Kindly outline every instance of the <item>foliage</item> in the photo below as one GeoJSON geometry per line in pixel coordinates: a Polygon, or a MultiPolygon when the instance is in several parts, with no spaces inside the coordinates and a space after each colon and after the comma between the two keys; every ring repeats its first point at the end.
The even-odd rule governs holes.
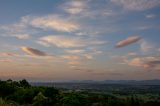
{"type": "MultiPolygon", "coordinates": [[[[128,92],[123,90],[124,93],[125,91],[125,95],[121,96],[123,94],[121,93],[117,94],[113,93],[112,94],[100,93],[85,91],[80,92],[76,91],[69,92],[65,92],[61,90],[57,89],[53,87],[36,87],[32,86],[24,79],[20,81],[13,81],[9,79],[10,80],[4,81],[0,81],[0,106],[160,106],[160,97],[159,92],[156,96],[151,94],[141,95],[139,95],[143,93],[140,92],[138,96],[138,94],[133,95],[128,92]]],[[[155,95],[154,89],[151,89],[152,93],[153,91],[155,95]]]]}
{"type": "Polygon", "coordinates": [[[8,103],[1,98],[0,99],[0,106],[9,106],[8,103]]]}
{"type": "Polygon", "coordinates": [[[64,96],[63,97],[60,101],[58,105],[59,106],[89,106],[89,102],[88,102],[86,97],[80,94],[74,93],[70,93],[64,96]]]}

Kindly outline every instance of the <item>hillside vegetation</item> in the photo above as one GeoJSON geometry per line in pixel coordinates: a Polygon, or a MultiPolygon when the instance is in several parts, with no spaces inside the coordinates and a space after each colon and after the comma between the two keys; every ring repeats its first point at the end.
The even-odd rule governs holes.
{"type": "Polygon", "coordinates": [[[25,80],[17,81],[8,80],[6,81],[0,81],[0,106],[160,106],[160,97],[158,93],[156,97],[152,95],[151,95],[149,99],[144,99],[146,98],[144,94],[144,96],[134,95],[119,96],[111,93],[112,94],[101,93],[81,92],[73,91],[69,92],[65,92],[59,89],[52,87],[38,87],[32,86],[24,79],[25,80]]]}

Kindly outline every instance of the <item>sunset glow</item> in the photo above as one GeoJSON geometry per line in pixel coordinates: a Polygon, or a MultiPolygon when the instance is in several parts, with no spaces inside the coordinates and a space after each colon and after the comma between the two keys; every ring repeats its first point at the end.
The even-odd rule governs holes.
{"type": "Polygon", "coordinates": [[[160,0],[0,0],[0,79],[6,79],[11,78],[15,80],[25,78],[32,81],[66,80],[106,80],[110,79],[115,80],[124,80],[133,79],[137,80],[142,79],[158,79],[160,76],[160,0]]]}

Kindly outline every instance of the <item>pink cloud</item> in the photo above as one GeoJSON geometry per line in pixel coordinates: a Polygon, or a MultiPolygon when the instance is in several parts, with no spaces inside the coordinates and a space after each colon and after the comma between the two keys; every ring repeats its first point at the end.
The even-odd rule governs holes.
{"type": "Polygon", "coordinates": [[[40,50],[29,47],[22,47],[21,49],[26,53],[29,55],[38,56],[48,56],[48,54],[40,50]]]}
{"type": "Polygon", "coordinates": [[[7,52],[2,52],[4,53],[0,53],[0,56],[8,57],[9,56],[16,56],[16,54],[7,52]]]}
{"type": "Polygon", "coordinates": [[[139,57],[135,58],[131,59],[132,60],[125,61],[128,65],[138,67],[140,67],[146,70],[153,70],[160,71],[160,58],[158,57],[153,57],[155,56],[151,57],[145,57],[137,58],[139,57]]]}
{"type": "Polygon", "coordinates": [[[124,47],[131,44],[136,42],[140,40],[142,38],[138,36],[130,36],[132,37],[128,37],[127,39],[121,41],[116,44],[116,48],[119,48],[124,47]]]}

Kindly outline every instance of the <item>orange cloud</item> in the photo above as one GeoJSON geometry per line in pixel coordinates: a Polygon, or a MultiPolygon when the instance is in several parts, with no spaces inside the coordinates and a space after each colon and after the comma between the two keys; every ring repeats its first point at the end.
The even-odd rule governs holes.
{"type": "Polygon", "coordinates": [[[139,58],[135,58],[131,60],[131,62],[130,60],[128,64],[132,66],[142,67],[141,66],[143,67],[144,63],[142,60],[142,59],[139,58]]]}
{"type": "Polygon", "coordinates": [[[155,70],[160,71],[160,58],[158,57],[144,57],[142,58],[134,58],[131,60],[125,61],[128,65],[137,67],[141,67],[145,69],[146,70],[155,70]]]}
{"type": "Polygon", "coordinates": [[[11,56],[15,56],[17,55],[13,53],[9,53],[5,52],[4,53],[0,53],[0,56],[5,56],[6,57],[11,56]]]}
{"type": "Polygon", "coordinates": [[[21,47],[22,50],[29,55],[36,56],[48,56],[48,54],[44,52],[37,49],[36,49],[29,47],[21,47]]]}
{"type": "Polygon", "coordinates": [[[68,60],[80,60],[81,59],[80,56],[69,55],[65,55],[61,57],[68,60]]]}
{"type": "Polygon", "coordinates": [[[70,65],[78,65],[82,64],[78,61],[71,61],[67,63],[70,65]]]}
{"type": "Polygon", "coordinates": [[[10,59],[0,59],[0,63],[1,62],[9,63],[13,61],[10,59]]]}

